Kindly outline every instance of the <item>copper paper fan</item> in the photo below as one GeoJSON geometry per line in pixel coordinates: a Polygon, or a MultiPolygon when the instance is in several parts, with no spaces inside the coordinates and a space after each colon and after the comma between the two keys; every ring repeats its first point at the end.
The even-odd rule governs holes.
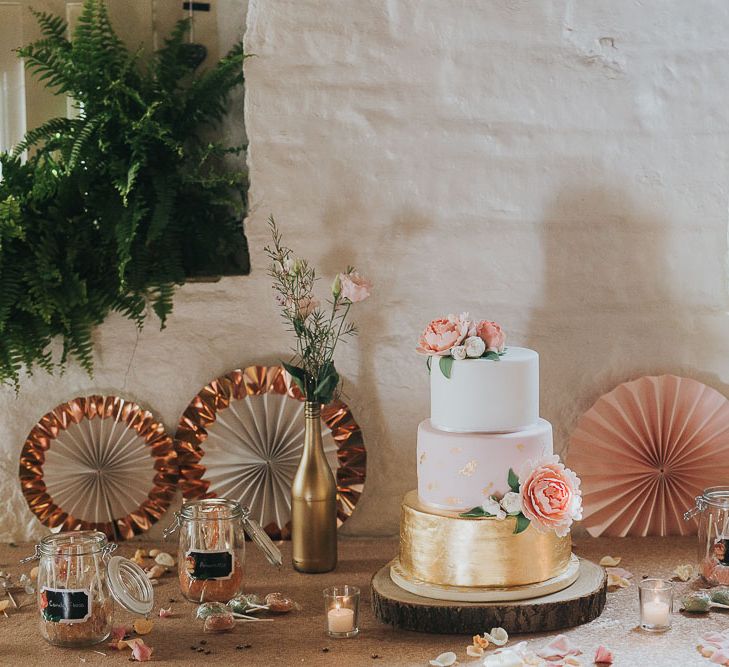
{"type": "MultiPolygon", "coordinates": [[[[290,537],[290,488],[300,459],[304,435],[304,398],[281,366],[253,366],[240,370],[235,370],[205,386],[186,408],[175,435],[184,498],[224,497],[236,500],[250,508],[252,515],[274,539],[290,537]]],[[[363,489],[366,469],[366,454],[361,432],[348,407],[342,401],[335,401],[322,408],[322,430],[325,452],[336,477],[338,492],[338,521],[340,525],[351,515],[363,489]]]]}
{"type": "Polygon", "coordinates": [[[571,439],[568,457],[569,464],[582,479],[584,524],[592,536],[661,535],[681,535],[695,533],[696,523],[683,521],[683,512],[694,505],[694,498],[709,486],[728,483],[729,475],[729,401],[718,392],[695,380],[666,375],[658,377],[645,377],[622,384],[599,399],[581,418],[571,439]]]}
{"type": "Polygon", "coordinates": [[[31,509],[43,524],[56,531],[93,529],[103,531],[111,540],[128,539],[149,529],[167,509],[174,496],[178,474],[173,440],[154,416],[134,403],[115,396],[92,396],[76,399],[60,405],[42,417],[27,437],[20,458],[20,478],[22,490],[31,509]]]}

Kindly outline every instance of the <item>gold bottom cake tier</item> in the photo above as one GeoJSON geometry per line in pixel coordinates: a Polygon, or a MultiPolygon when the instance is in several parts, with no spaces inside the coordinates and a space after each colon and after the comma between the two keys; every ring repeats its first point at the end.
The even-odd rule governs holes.
{"type": "Polygon", "coordinates": [[[494,518],[462,518],[456,513],[443,511],[423,505],[419,500],[417,491],[411,491],[405,496],[401,512],[399,561],[404,571],[417,579],[443,586],[482,587],[507,587],[528,585],[549,580],[563,573],[570,564],[571,540],[570,535],[560,538],[552,531],[541,533],[530,526],[519,534],[513,534],[516,520],[510,516],[501,521],[494,518]]]}

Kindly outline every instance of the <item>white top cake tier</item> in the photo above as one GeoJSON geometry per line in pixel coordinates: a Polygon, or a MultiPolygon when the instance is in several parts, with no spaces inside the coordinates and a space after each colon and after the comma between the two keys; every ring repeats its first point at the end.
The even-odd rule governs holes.
{"type": "Polygon", "coordinates": [[[537,423],[539,416],[539,358],[536,352],[527,348],[509,347],[499,360],[484,358],[470,358],[462,360],[453,360],[449,378],[444,375],[440,367],[439,358],[433,357],[431,368],[431,424],[437,428],[455,432],[487,432],[492,433],[518,431],[537,423]]]}

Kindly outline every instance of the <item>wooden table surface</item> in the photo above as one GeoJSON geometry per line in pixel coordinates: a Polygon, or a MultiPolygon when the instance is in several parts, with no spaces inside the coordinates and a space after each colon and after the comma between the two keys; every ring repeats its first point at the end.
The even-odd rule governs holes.
{"type": "MultiPolygon", "coordinates": [[[[354,539],[340,539],[340,563],[335,572],[322,575],[302,575],[291,569],[289,544],[282,544],[286,564],[280,572],[268,565],[256,548],[249,545],[246,568],[249,591],[263,594],[280,590],[302,604],[302,609],[269,622],[239,623],[231,634],[204,635],[199,621],[194,620],[195,605],[182,600],[175,577],[169,574],[156,589],[155,617],[160,606],[173,606],[175,618],[155,619],[154,631],[144,639],[154,648],[154,662],[183,665],[243,665],[400,666],[423,665],[443,651],[456,651],[460,665],[481,663],[465,655],[471,637],[424,634],[400,631],[377,622],[370,608],[369,581],[373,573],[397,553],[396,539],[354,539]],[[322,589],[340,582],[358,586],[362,589],[361,634],[354,639],[334,640],[325,635],[322,589]],[[196,651],[204,639],[204,652],[196,651]]],[[[590,665],[597,645],[603,643],[615,651],[616,666],[686,667],[713,664],[699,655],[696,649],[697,638],[703,631],[729,629],[729,611],[696,616],[675,613],[673,629],[663,634],[644,633],[637,628],[638,609],[636,583],[629,588],[610,593],[602,616],[589,624],[565,632],[583,652],[583,665],[590,665]]],[[[103,645],[90,649],[63,649],[50,646],[39,637],[34,599],[18,611],[11,611],[8,618],[0,617],[0,665],[128,665],[129,652],[118,653],[103,645]]],[[[634,573],[634,582],[644,576],[670,577],[675,566],[694,561],[695,540],[686,538],[659,538],[595,539],[586,537],[575,540],[575,553],[595,561],[608,554],[623,557],[621,565],[634,573]]],[[[30,545],[0,545],[0,569],[17,574],[30,570],[30,565],[20,566],[17,560],[33,552],[30,545]]],[[[160,547],[174,553],[173,544],[135,542],[122,544],[118,552],[130,556],[136,547],[160,547]]],[[[553,634],[521,636],[537,648],[546,643],[553,634]]],[[[115,619],[120,623],[131,620],[128,614],[118,612],[115,619]]],[[[678,594],[686,585],[676,584],[678,594]]]]}

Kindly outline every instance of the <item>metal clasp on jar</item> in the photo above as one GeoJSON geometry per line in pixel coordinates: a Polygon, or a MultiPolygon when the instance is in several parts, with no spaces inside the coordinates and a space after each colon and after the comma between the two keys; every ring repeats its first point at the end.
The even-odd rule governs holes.
{"type": "Polygon", "coordinates": [[[180,528],[182,524],[182,519],[180,511],[174,511],[174,518],[173,522],[164,529],[163,534],[163,539],[166,540],[180,528]]]}
{"type": "Polygon", "coordinates": [[[707,505],[704,496],[695,496],[695,507],[689,510],[684,513],[683,517],[685,521],[689,521],[702,512],[706,509],[707,505]]]}

